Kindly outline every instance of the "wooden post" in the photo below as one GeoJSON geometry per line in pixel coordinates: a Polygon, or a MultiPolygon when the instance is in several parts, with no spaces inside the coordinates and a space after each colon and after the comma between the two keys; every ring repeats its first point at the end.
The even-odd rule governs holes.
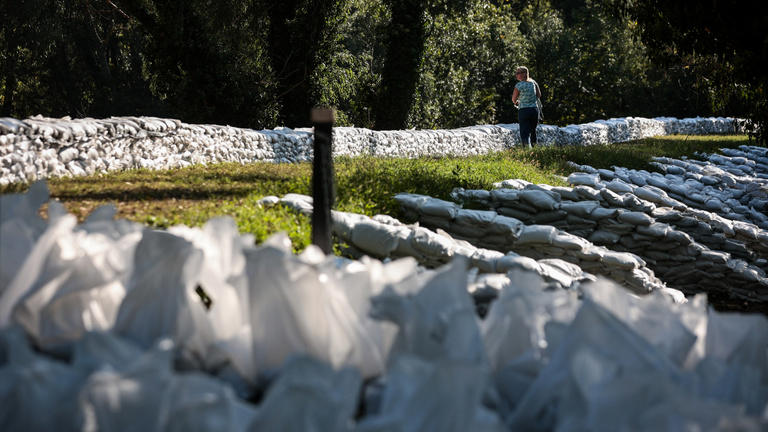
{"type": "Polygon", "coordinates": [[[313,195],[313,209],[311,221],[312,225],[312,243],[318,246],[327,254],[332,254],[331,227],[331,209],[334,204],[335,196],[334,173],[332,155],[332,130],[335,119],[335,113],[333,109],[327,108],[314,108],[311,112],[311,121],[314,127],[314,148],[312,181],[313,195]]]}

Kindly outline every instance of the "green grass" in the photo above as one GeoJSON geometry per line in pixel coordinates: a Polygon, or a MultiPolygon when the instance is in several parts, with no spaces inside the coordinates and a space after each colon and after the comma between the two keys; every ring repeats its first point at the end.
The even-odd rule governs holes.
{"type": "MultiPolygon", "coordinates": [[[[281,207],[261,208],[255,203],[264,196],[297,193],[311,195],[311,164],[282,164],[260,163],[246,164],[222,163],[167,171],[133,170],[85,177],[49,179],[51,195],[63,202],[67,209],[81,220],[97,207],[106,203],[114,203],[118,209],[118,216],[156,227],[166,227],[178,224],[198,226],[215,216],[228,215],[235,219],[241,231],[254,234],[258,242],[279,231],[287,231],[297,251],[309,245],[311,229],[308,218],[281,207]]],[[[400,192],[418,193],[446,199],[453,188],[490,189],[494,182],[512,178],[518,178],[537,183],[565,185],[561,177],[573,171],[565,163],[571,161],[600,168],[609,168],[614,165],[637,169],[652,169],[647,165],[652,156],[691,157],[694,152],[714,153],[721,148],[750,144],[746,136],[669,136],[620,144],[584,147],[543,147],[531,149],[521,149],[467,158],[338,158],[335,162],[336,184],[336,209],[369,215],[386,214],[399,217],[400,211],[392,196],[400,192]]],[[[0,194],[24,191],[28,185],[0,186],[0,194]]]]}

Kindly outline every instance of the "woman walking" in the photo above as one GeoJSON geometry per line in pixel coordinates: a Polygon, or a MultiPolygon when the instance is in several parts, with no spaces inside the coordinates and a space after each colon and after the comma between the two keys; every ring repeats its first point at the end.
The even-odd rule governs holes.
{"type": "Polygon", "coordinates": [[[538,85],[534,80],[530,78],[528,68],[524,66],[519,66],[515,72],[515,77],[519,81],[515,86],[512,97],[512,102],[519,110],[519,114],[518,121],[522,145],[530,147],[537,144],[536,128],[538,123],[539,113],[537,104],[537,100],[542,96],[538,85]]]}

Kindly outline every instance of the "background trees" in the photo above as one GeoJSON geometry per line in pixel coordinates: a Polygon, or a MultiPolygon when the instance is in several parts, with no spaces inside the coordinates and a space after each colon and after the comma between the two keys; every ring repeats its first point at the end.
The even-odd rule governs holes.
{"type": "Polygon", "coordinates": [[[625,115],[651,116],[734,115],[765,122],[768,115],[766,89],[766,15],[748,1],[736,6],[711,0],[693,9],[684,1],[662,0],[309,0],[267,1],[135,0],[0,0],[0,116],[23,117],[37,114],[60,116],[160,115],[179,118],[187,122],[228,124],[257,128],[307,126],[309,109],[318,103],[337,107],[339,124],[378,128],[449,128],[481,123],[516,122],[516,112],[510,102],[515,65],[526,64],[543,89],[547,123],[564,124],[625,115]]]}
{"type": "Polygon", "coordinates": [[[656,63],[671,69],[691,71],[697,85],[707,92],[715,111],[730,111],[750,118],[760,141],[765,142],[768,129],[768,34],[768,14],[760,0],[745,0],[734,2],[707,0],[693,7],[686,1],[642,0],[623,1],[607,0],[608,8],[636,20],[641,28],[643,39],[656,63]]]}

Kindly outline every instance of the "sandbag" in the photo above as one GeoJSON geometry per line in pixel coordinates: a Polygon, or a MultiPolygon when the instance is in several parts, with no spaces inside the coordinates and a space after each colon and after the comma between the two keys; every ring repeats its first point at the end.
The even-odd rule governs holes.
{"type": "Polygon", "coordinates": [[[356,370],[349,368],[335,370],[324,364],[306,356],[297,356],[287,360],[275,382],[271,386],[247,430],[260,431],[310,432],[339,431],[351,431],[352,420],[357,406],[357,397],[361,383],[360,375],[356,370]]]}

